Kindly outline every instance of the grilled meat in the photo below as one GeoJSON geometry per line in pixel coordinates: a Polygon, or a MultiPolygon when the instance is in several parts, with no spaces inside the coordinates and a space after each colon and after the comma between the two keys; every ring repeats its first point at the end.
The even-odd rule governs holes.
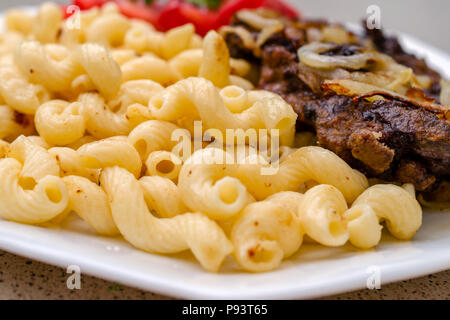
{"type": "MultiPolygon", "coordinates": [[[[259,87],[279,94],[292,106],[298,115],[297,129],[316,132],[319,145],[333,151],[353,167],[360,170],[369,176],[391,181],[414,184],[417,190],[430,192],[438,188],[439,183],[447,179],[450,174],[450,123],[447,119],[448,113],[445,109],[442,115],[437,115],[432,108],[424,108],[419,104],[411,103],[404,99],[384,99],[374,100],[339,94],[328,89],[323,84],[327,78],[349,78],[349,72],[339,68],[330,73],[313,72],[299,61],[298,49],[307,44],[314,33],[309,26],[316,30],[326,24],[322,22],[286,22],[282,30],[273,34],[256,51],[246,47],[238,35],[228,33],[225,37],[233,57],[243,58],[256,62],[260,67],[259,87]]],[[[395,38],[387,38],[379,31],[368,31],[366,36],[351,43],[343,43],[331,50],[321,54],[325,56],[352,56],[361,52],[361,43],[370,39],[372,43],[379,51],[389,54],[394,60],[409,67],[418,75],[427,75],[430,83],[428,91],[420,93],[424,100],[430,102],[430,96],[435,97],[439,96],[439,74],[427,67],[424,61],[404,52],[395,38]]],[[[259,34],[245,22],[235,19],[234,24],[247,29],[255,40],[259,34]]],[[[439,198],[447,200],[448,194],[439,198]]],[[[367,70],[356,70],[364,73],[367,70]]]]}

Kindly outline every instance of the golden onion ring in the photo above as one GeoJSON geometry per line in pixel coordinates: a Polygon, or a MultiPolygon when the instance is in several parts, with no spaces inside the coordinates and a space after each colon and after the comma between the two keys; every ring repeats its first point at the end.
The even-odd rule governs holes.
{"type": "Polygon", "coordinates": [[[450,106],[450,81],[442,80],[441,80],[440,84],[441,86],[440,101],[442,105],[450,106]]]}
{"type": "Polygon", "coordinates": [[[357,70],[366,67],[370,61],[376,61],[380,56],[374,52],[367,52],[359,53],[349,56],[326,56],[320,54],[330,50],[335,49],[338,45],[330,43],[314,42],[303,46],[298,51],[299,60],[304,64],[314,68],[328,69],[341,67],[342,68],[357,70]]]}

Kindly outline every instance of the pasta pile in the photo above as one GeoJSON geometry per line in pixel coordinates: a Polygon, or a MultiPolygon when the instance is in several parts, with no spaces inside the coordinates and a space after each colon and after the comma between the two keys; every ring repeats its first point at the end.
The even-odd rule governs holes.
{"type": "Polygon", "coordinates": [[[46,2],[34,17],[15,9],[6,15],[7,32],[1,34],[0,51],[0,217],[25,224],[60,223],[71,212],[75,212],[100,235],[110,236],[121,235],[136,248],[149,252],[166,254],[190,250],[206,271],[217,272],[227,256],[232,255],[244,271],[259,272],[274,270],[286,258],[298,251],[305,235],[324,246],[341,246],[348,242],[361,249],[373,248],[380,240],[383,221],[392,235],[399,239],[410,239],[421,226],[422,212],[411,185],[399,186],[386,184],[370,186],[365,176],[352,168],[332,152],[310,144],[308,134],[295,134],[296,113],[281,97],[270,92],[255,90],[246,77],[252,68],[247,61],[231,59],[223,38],[212,30],[203,40],[189,23],[162,34],[146,23],[121,16],[114,4],[76,14],[67,21],[63,20],[59,6],[46,2]],[[279,134],[280,148],[269,154],[245,140],[230,148],[218,147],[217,142],[230,130],[266,130],[271,138],[275,129],[279,134]],[[216,134],[209,144],[192,140],[196,120],[216,134]],[[278,168],[274,174],[261,174],[276,162],[278,168]],[[174,134],[183,141],[174,140],[174,134]]]}

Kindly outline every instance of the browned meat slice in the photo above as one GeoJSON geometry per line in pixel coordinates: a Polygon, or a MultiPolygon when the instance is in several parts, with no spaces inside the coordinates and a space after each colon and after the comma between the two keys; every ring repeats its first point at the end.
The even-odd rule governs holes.
{"type": "MultiPolygon", "coordinates": [[[[431,111],[403,101],[393,100],[378,100],[373,102],[363,99],[356,99],[349,96],[340,95],[321,89],[320,83],[324,80],[317,75],[299,70],[298,48],[303,45],[304,38],[298,35],[305,30],[294,32],[287,27],[283,31],[273,35],[264,43],[259,57],[252,55],[251,60],[259,62],[261,69],[259,87],[279,94],[292,105],[299,116],[297,126],[298,130],[308,130],[316,132],[319,145],[333,151],[354,167],[373,177],[405,183],[413,183],[418,191],[430,191],[436,189],[440,181],[446,180],[450,174],[450,121],[438,117],[431,111]],[[318,84],[319,90],[312,90],[318,84]],[[290,38],[295,34],[295,39],[290,38]]],[[[382,34],[375,33],[370,35],[381,51],[392,54],[393,58],[409,66],[419,74],[427,74],[434,83],[438,83],[440,76],[426,66],[425,62],[406,53],[394,38],[382,38],[382,34]]],[[[227,37],[227,42],[232,53],[237,57],[244,53],[247,57],[252,54],[248,49],[238,48],[240,40],[227,37]]],[[[351,45],[342,45],[337,52],[329,52],[324,54],[351,55],[358,51],[351,45]]]]}

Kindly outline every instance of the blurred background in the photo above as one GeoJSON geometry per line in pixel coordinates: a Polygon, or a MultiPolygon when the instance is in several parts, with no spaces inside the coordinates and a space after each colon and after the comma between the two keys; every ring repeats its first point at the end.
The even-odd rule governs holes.
{"type": "MultiPolygon", "coordinates": [[[[301,9],[305,16],[331,18],[337,21],[358,23],[362,18],[366,17],[366,11],[369,5],[376,5],[380,7],[381,11],[381,19],[383,27],[394,30],[408,33],[435,46],[440,48],[450,54],[450,43],[449,39],[450,27],[450,0],[338,0],[287,0],[301,9]]],[[[0,0],[0,11],[14,6],[27,5],[36,5],[43,2],[42,0],[0,0]]],[[[53,0],[54,2],[67,3],[71,0],[53,0]]]]}

